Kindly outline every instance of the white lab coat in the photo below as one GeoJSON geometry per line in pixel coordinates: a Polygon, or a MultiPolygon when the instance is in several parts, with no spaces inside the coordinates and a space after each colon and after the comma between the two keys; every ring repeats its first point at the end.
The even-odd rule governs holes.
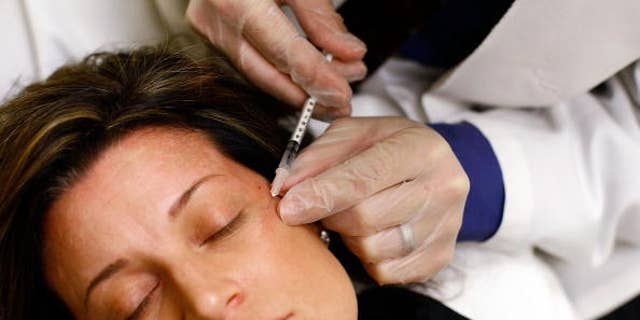
{"type": "Polygon", "coordinates": [[[640,56],[640,1],[536,0],[517,0],[480,46],[458,66],[443,76],[406,61],[391,61],[363,88],[365,92],[354,99],[354,112],[361,115],[403,114],[420,121],[446,122],[469,121],[479,128],[491,143],[502,168],[506,196],[503,221],[497,234],[485,243],[459,244],[452,266],[436,276],[433,283],[412,287],[442,301],[451,308],[473,319],[550,319],[595,318],[612,310],[640,293],[640,86],[640,63],[634,63],[640,56]],[[472,111],[469,107],[477,104],[502,107],[482,112],[472,111]],[[590,89],[608,78],[603,94],[588,93],[590,89]]]}
{"type": "MultiPolygon", "coordinates": [[[[451,267],[438,274],[430,286],[414,286],[413,289],[436,297],[455,310],[473,319],[554,319],[593,318],[615,308],[640,292],[640,194],[640,137],[638,121],[640,71],[636,64],[609,80],[609,96],[595,96],[586,92],[595,85],[612,76],[640,56],[640,2],[636,0],[618,0],[603,2],[595,0],[518,0],[476,51],[445,77],[439,77],[413,63],[395,60],[386,65],[354,99],[354,113],[362,115],[405,115],[413,119],[451,122],[466,120],[477,126],[491,142],[503,171],[506,195],[504,220],[497,234],[484,244],[460,244],[451,267]],[[485,112],[475,112],[466,107],[473,102],[504,107],[485,112]]],[[[80,0],[0,0],[0,38],[7,49],[0,51],[0,96],[8,97],[23,85],[46,76],[64,62],[75,60],[93,51],[125,47],[135,43],[151,43],[164,40],[169,33],[183,29],[184,0],[133,1],[127,0],[94,1],[80,0]]]]}
{"type": "Polygon", "coordinates": [[[151,0],[137,1],[119,0],[97,1],[67,0],[54,1],[42,0],[1,0],[0,5],[0,40],[3,48],[0,52],[0,101],[9,97],[25,85],[37,80],[42,80],[63,64],[80,59],[87,55],[96,51],[131,47],[135,45],[157,43],[166,39],[170,33],[186,30],[187,25],[183,15],[187,4],[181,0],[151,0]]]}

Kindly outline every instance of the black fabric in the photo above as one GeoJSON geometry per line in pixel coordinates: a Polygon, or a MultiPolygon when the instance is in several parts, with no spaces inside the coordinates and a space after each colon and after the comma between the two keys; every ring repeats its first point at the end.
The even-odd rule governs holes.
{"type": "Polygon", "coordinates": [[[368,45],[368,51],[364,59],[370,75],[388,58],[399,51],[407,57],[426,65],[447,69],[454,66],[465,58],[481,43],[510,7],[514,0],[488,0],[482,1],[470,0],[347,0],[338,10],[350,32],[362,39],[368,45]]]}
{"type": "MultiPolygon", "coordinates": [[[[403,288],[391,286],[379,287],[366,290],[358,296],[359,320],[408,320],[412,319],[421,320],[449,320],[468,319],[445,306],[436,300],[413,292],[403,288]]],[[[614,311],[600,318],[600,320],[640,320],[640,295],[633,299],[614,311]]]]}
{"type": "Polygon", "coordinates": [[[449,320],[468,319],[448,308],[436,300],[413,292],[403,288],[391,286],[384,286],[366,290],[358,296],[358,319],[363,320],[408,320],[412,319],[429,320],[449,320]]]}
{"type": "Polygon", "coordinates": [[[444,68],[451,68],[467,57],[486,37],[510,7],[514,0],[487,0],[483,1],[471,0],[446,0],[443,5],[430,15],[421,31],[408,40],[402,51],[406,56],[427,65],[444,68]]]}
{"type": "Polygon", "coordinates": [[[601,318],[601,320],[636,320],[640,319],[640,296],[638,296],[632,300],[609,314],[601,318]]]}
{"type": "Polygon", "coordinates": [[[348,0],[338,9],[338,13],[343,17],[345,24],[349,31],[366,43],[368,50],[364,58],[370,76],[386,60],[398,51],[409,37],[424,26],[433,12],[442,6],[443,0],[348,0]]]}

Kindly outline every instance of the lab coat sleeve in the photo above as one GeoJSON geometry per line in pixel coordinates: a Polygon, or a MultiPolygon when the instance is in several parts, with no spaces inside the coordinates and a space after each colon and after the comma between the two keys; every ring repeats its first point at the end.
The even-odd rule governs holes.
{"type": "Polygon", "coordinates": [[[504,185],[500,166],[492,147],[486,137],[481,133],[479,129],[468,122],[462,122],[455,124],[434,123],[429,125],[435,130],[447,141],[468,177],[470,183],[470,187],[465,204],[462,224],[458,236],[458,241],[483,241],[494,235],[501,223],[504,204],[504,185]]]}
{"type": "Polygon", "coordinates": [[[588,93],[553,108],[529,110],[501,109],[482,112],[467,111],[456,119],[470,122],[482,131],[492,145],[502,170],[505,192],[503,220],[499,230],[486,244],[506,250],[514,250],[532,246],[563,260],[598,265],[607,259],[617,241],[640,246],[640,172],[640,137],[638,104],[640,68],[638,64],[626,69],[610,80],[597,93],[588,93]]]}

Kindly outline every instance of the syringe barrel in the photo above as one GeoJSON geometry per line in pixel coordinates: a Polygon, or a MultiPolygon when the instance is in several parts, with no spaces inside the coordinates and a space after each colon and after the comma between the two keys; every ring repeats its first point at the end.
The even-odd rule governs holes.
{"type": "Polygon", "coordinates": [[[289,140],[289,141],[286,148],[280,163],[278,167],[281,168],[289,169],[298,152],[300,144],[297,141],[293,140],[289,140]]]}

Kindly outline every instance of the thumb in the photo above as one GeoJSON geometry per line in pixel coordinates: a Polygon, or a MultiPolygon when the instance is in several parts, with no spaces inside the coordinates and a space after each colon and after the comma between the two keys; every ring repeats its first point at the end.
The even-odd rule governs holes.
{"type": "Polygon", "coordinates": [[[335,166],[316,176],[306,179],[289,190],[279,204],[279,211],[281,219],[288,224],[300,224],[314,222],[351,207],[378,192],[405,180],[414,179],[425,158],[424,150],[420,150],[421,136],[416,135],[421,131],[408,129],[404,132],[400,131],[388,138],[378,142],[344,162],[335,166]]]}
{"type": "Polygon", "coordinates": [[[286,192],[295,185],[306,179],[317,175],[332,167],[347,161],[374,144],[400,130],[416,124],[403,118],[397,117],[378,117],[374,118],[343,118],[335,120],[325,132],[299,154],[292,164],[290,174],[283,184],[282,191],[286,192]]]}

